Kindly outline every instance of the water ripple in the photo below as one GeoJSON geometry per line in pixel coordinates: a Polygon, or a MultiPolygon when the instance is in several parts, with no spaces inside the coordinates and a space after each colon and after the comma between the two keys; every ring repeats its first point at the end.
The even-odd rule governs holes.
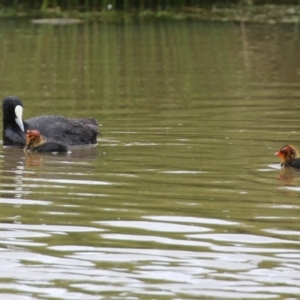
{"type": "Polygon", "coordinates": [[[266,244],[279,243],[283,243],[300,244],[300,241],[296,241],[279,239],[275,238],[256,235],[244,234],[191,234],[186,236],[190,238],[202,239],[206,239],[210,240],[221,241],[231,243],[238,243],[257,244],[266,244]]]}
{"type": "Polygon", "coordinates": [[[102,225],[106,225],[114,227],[122,227],[133,228],[151,231],[170,232],[203,232],[212,231],[212,229],[196,226],[183,225],[167,223],[159,222],[134,221],[96,221],[98,222],[93,222],[102,225]]]}
{"type": "Polygon", "coordinates": [[[159,221],[174,222],[194,223],[208,224],[221,225],[238,225],[239,223],[237,222],[227,221],[215,219],[193,217],[175,216],[143,216],[143,218],[159,221]]]}

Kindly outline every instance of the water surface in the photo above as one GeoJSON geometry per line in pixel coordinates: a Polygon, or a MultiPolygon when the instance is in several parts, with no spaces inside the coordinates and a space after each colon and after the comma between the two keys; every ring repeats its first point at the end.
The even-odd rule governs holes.
{"type": "Polygon", "coordinates": [[[253,299],[296,299],[300,293],[300,242],[299,211],[300,173],[281,170],[274,152],[286,143],[299,144],[299,32],[291,25],[253,25],[181,21],[133,24],[78,24],[66,26],[36,25],[26,21],[1,21],[0,32],[2,97],[13,94],[23,99],[25,119],[39,114],[61,114],[73,117],[97,117],[102,135],[96,148],[74,149],[69,155],[37,154],[27,155],[20,149],[0,148],[1,184],[0,260],[2,268],[0,286],[2,299],[253,299]]]}

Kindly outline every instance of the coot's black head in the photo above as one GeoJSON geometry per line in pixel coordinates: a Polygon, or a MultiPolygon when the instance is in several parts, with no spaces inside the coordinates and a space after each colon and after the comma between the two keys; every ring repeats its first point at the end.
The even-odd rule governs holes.
{"type": "Polygon", "coordinates": [[[2,110],[3,108],[3,120],[4,126],[14,122],[18,125],[20,129],[24,132],[24,125],[22,119],[23,109],[23,105],[21,101],[21,100],[14,96],[7,96],[3,101],[2,110]]]}

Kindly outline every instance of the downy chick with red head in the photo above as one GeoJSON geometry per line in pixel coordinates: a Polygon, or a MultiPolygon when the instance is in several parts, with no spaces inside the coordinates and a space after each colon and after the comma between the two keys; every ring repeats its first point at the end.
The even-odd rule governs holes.
{"type": "Polygon", "coordinates": [[[282,163],[281,164],[282,167],[291,167],[296,169],[300,169],[300,157],[299,157],[297,149],[294,146],[290,145],[285,145],[278,151],[274,154],[277,156],[281,159],[282,163]]]}
{"type": "Polygon", "coordinates": [[[68,148],[66,145],[59,142],[54,141],[45,139],[40,133],[38,130],[27,130],[26,137],[26,144],[24,150],[25,151],[42,153],[40,152],[68,152],[68,148]]]}

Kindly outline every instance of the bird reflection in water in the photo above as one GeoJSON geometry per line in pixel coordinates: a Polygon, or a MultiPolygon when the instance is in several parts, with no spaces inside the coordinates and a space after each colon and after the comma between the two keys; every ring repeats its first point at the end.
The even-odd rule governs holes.
{"type": "Polygon", "coordinates": [[[2,158],[2,181],[1,179],[2,188],[1,197],[6,198],[24,198],[29,192],[27,185],[29,180],[34,180],[36,178],[45,177],[49,179],[55,179],[68,174],[81,172],[86,173],[86,172],[91,173],[96,167],[95,163],[99,158],[98,148],[94,146],[82,146],[80,147],[70,147],[71,153],[60,153],[56,154],[50,153],[25,153],[22,148],[10,147],[3,147],[2,158]]]}

